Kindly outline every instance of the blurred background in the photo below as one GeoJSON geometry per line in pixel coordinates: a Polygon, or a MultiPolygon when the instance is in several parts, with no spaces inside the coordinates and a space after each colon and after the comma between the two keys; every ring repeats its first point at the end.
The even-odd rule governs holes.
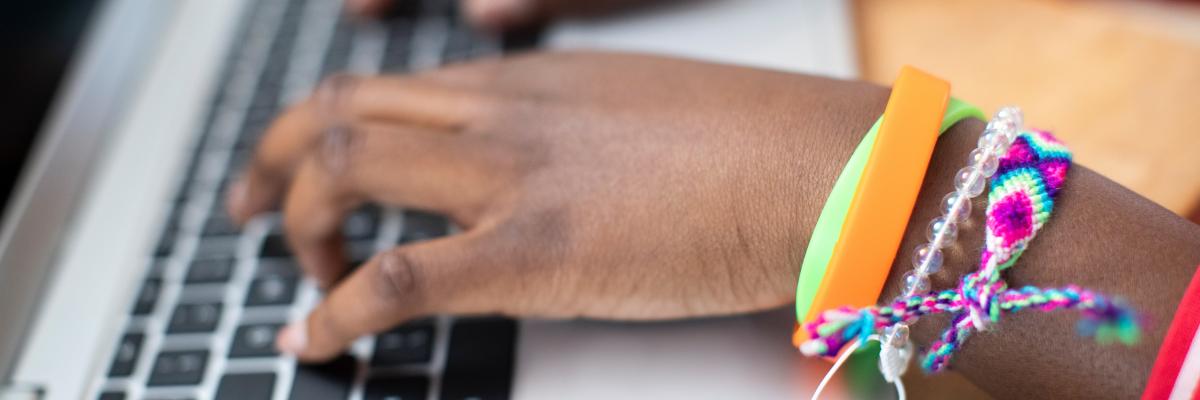
{"type": "Polygon", "coordinates": [[[855,0],[855,7],[862,78],[882,84],[890,82],[901,64],[916,64],[950,81],[955,95],[991,111],[1004,104],[1021,105],[1032,125],[1051,130],[1071,145],[1078,161],[1179,214],[1200,222],[1200,111],[1200,7],[1197,2],[987,0],[946,2],[930,0],[855,0]]]}

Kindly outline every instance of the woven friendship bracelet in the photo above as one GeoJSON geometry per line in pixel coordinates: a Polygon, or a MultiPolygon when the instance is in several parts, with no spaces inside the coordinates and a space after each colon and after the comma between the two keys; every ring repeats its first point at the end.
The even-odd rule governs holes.
{"type": "Polygon", "coordinates": [[[979,269],[963,277],[957,288],[904,296],[888,304],[861,308],[843,307],[826,311],[802,327],[809,338],[800,348],[805,355],[833,356],[851,342],[865,343],[867,339],[899,324],[908,324],[925,315],[945,313],[953,315],[952,323],[929,348],[921,365],[930,372],[945,370],[954,352],[959,349],[974,330],[984,330],[1000,320],[1001,315],[1031,308],[1046,311],[1072,309],[1082,313],[1079,333],[1105,343],[1117,341],[1131,345],[1138,340],[1140,332],[1134,312],[1122,302],[1112,300],[1101,294],[1072,285],[1061,288],[1041,288],[1030,286],[1011,290],[1001,276],[1001,271],[1013,265],[1048,219],[1054,206],[1054,198],[1064,183],[1071,161],[1070,151],[1047,131],[1025,131],[1018,136],[1001,159],[996,173],[992,176],[987,210],[985,242],[979,269]]]}

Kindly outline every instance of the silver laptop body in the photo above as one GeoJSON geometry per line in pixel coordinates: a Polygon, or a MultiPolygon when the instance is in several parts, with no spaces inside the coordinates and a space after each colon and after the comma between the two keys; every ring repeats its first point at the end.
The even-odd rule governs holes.
{"type": "MultiPolygon", "coordinates": [[[[796,356],[787,341],[793,321],[788,309],[738,317],[642,324],[440,317],[415,322],[358,343],[333,367],[296,366],[295,360],[268,352],[274,326],[300,316],[318,300],[317,290],[298,276],[279,245],[279,217],[266,214],[239,233],[220,222],[220,190],[248,155],[260,130],[280,108],[306,95],[323,75],[342,70],[365,73],[414,71],[535,43],[552,48],[608,48],[650,52],[850,78],[856,75],[848,6],[843,0],[715,0],[686,2],[601,21],[564,21],[533,37],[500,39],[477,34],[458,20],[448,0],[419,0],[395,17],[381,22],[347,22],[337,0],[110,0],[100,5],[23,175],[17,196],[7,204],[0,244],[0,376],[6,377],[0,397],[61,399],[308,398],[722,399],[807,397],[828,365],[796,356]]],[[[356,258],[407,241],[445,233],[449,228],[440,217],[402,210],[371,208],[352,216],[346,227],[356,258]]]]}

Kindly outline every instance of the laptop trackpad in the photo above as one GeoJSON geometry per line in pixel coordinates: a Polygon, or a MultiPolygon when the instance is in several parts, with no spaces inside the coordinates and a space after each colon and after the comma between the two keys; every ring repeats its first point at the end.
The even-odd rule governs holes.
{"type": "Polygon", "coordinates": [[[788,307],[763,313],[742,316],[697,320],[643,323],[622,323],[583,321],[521,321],[514,398],[521,400],[560,399],[719,399],[742,398],[776,399],[807,397],[830,365],[826,361],[803,358],[789,343],[795,315],[788,307]]]}

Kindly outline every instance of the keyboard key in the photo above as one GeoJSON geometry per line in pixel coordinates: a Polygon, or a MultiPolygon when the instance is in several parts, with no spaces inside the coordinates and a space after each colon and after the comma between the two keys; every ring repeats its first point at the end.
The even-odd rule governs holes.
{"type": "Polygon", "coordinates": [[[247,374],[233,374],[225,375],[221,380],[217,389],[215,400],[267,399],[271,399],[275,383],[275,373],[249,373],[247,374]]]}
{"type": "Polygon", "coordinates": [[[285,258],[259,258],[257,268],[255,272],[255,276],[260,277],[274,276],[287,277],[295,277],[300,275],[300,271],[298,266],[294,260],[285,258]]]}
{"type": "Polygon", "coordinates": [[[488,400],[500,400],[509,398],[512,378],[516,336],[517,330],[515,321],[501,318],[475,318],[457,320],[451,330],[451,336],[441,388],[441,400],[463,400],[467,399],[488,400]]]}
{"type": "Polygon", "coordinates": [[[138,294],[133,307],[132,314],[136,316],[143,316],[152,313],[156,304],[161,291],[162,280],[157,278],[151,278],[145,280],[138,294]]]}
{"type": "Polygon", "coordinates": [[[98,398],[98,400],[126,400],[126,395],[122,392],[103,392],[98,398]]]}
{"type": "Polygon", "coordinates": [[[375,366],[388,366],[429,362],[431,358],[434,332],[434,326],[428,322],[414,324],[410,323],[380,334],[376,338],[371,364],[375,366]]]}
{"type": "Polygon", "coordinates": [[[346,219],[343,225],[343,233],[348,240],[360,240],[373,238],[376,235],[381,212],[377,207],[366,207],[350,214],[346,219]]]}
{"type": "Polygon", "coordinates": [[[168,227],[167,231],[164,231],[158,243],[155,248],[154,255],[157,257],[167,257],[171,255],[176,240],[174,227],[168,227]]]}
{"type": "Polygon", "coordinates": [[[220,215],[211,217],[206,221],[202,231],[202,236],[231,236],[238,235],[240,231],[239,227],[234,224],[232,220],[225,216],[223,210],[220,215]]]}
{"type": "Polygon", "coordinates": [[[290,400],[311,400],[344,399],[348,396],[357,366],[357,360],[347,355],[343,355],[327,363],[318,365],[298,365],[295,374],[293,383],[289,397],[290,400]]]}
{"type": "Polygon", "coordinates": [[[194,261],[190,267],[185,278],[185,283],[193,284],[196,283],[223,283],[228,282],[232,274],[234,263],[233,258],[220,258],[218,259],[203,259],[194,261]]]}
{"type": "Polygon", "coordinates": [[[260,251],[260,257],[277,257],[281,258],[286,257],[291,257],[291,250],[284,237],[280,234],[275,233],[267,236],[263,241],[260,251]]]}
{"type": "Polygon", "coordinates": [[[402,244],[430,239],[447,235],[448,229],[448,222],[443,216],[416,211],[405,211],[403,217],[403,226],[401,236],[399,242],[402,244]]]}
{"type": "Polygon", "coordinates": [[[115,352],[114,360],[110,366],[109,373],[109,377],[128,377],[133,373],[138,359],[141,352],[141,348],[144,338],[144,334],[134,333],[124,334],[121,339],[115,352]]]}
{"type": "Polygon", "coordinates": [[[294,276],[266,276],[252,280],[246,297],[245,306],[290,305],[294,300],[298,282],[298,278],[294,276]]]}
{"type": "Polygon", "coordinates": [[[195,259],[213,259],[230,258],[237,253],[239,245],[239,240],[235,237],[202,237],[195,250],[195,259]]]}
{"type": "Polygon", "coordinates": [[[274,346],[275,336],[283,324],[252,324],[238,327],[234,335],[229,354],[229,358],[254,357],[272,357],[278,355],[274,346]]]}
{"type": "Polygon", "coordinates": [[[209,352],[205,350],[196,350],[194,351],[173,351],[160,353],[155,361],[147,386],[197,385],[203,380],[209,352]]]}
{"type": "Polygon", "coordinates": [[[182,304],[177,306],[168,324],[167,333],[193,333],[210,332],[214,331],[220,319],[222,308],[221,303],[210,303],[208,304],[182,304]]]}
{"type": "Polygon", "coordinates": [[[403,376],[401,377],[378,377],[370,379],[366,384],[364,396],[364,400],[422,400],[426,399],[429,385],[429,378],[422,376],[403,376]]]}

